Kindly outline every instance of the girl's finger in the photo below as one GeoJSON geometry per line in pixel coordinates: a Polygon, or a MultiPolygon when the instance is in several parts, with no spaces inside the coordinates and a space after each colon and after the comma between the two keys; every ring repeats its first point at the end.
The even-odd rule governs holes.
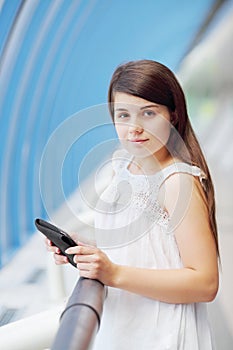
{"type": "Polygon", "coordinates": [[[78,245],[81,246],[93,247],[93,245],[84,243],[80,241],[78,241],[78,245]]]}
{"type": "Polygon", "coordinates": [[[94,262],[95,258],[94,260],[94,256],[93,254],[91,255],[85,255],[81,254],[83,255],[78,254],[80,255],[75,255],[74,258],[74,262],[77,263],[89,263],[94,262]]]}
{"type": "Polygon", "coordinates": [[[47,246],[47,250],[50,252],[57,253],[55,254],[60,254],[61,252],[59,248],[53,245],[54,246],[47,246]]]}
{"type": "Polygon", "coordinates": [[[81,263],[82,264],[78,263],[77,266],[77,268],[81,271],[90,271],[91,269],[89,264],[81,263]]]}
{"type": "Polygon", "coordinates": [[[81,245],[73,247],[68,248],[65,252],[68,254],[74,254],[81,255],[79,254],[88,255],[94,254],[97,250],[97,248],[92,246],[85,246],[87,245],[79,246],[81,245]]]}
{"type": "Polygon", "coordinates": [[[46,247],[48,251],[53,252],[55,252],[56,251],[56,247],[55,246],[51,246],[47,245],[46,247]]]}
{"type": "Polygon", "coordinates": [[[46,237],[44,240],[47,247],[50,246],[52,246],[54,244],[50,241],[52,240],[50,240],[46,237]]]}
{"type": "Polygon", "coordinates": [[[65,256],[58,254],[55,253],[54,255],[54,259],[56,264],[63,264],[68,263],[68,258],[65,256]]]}

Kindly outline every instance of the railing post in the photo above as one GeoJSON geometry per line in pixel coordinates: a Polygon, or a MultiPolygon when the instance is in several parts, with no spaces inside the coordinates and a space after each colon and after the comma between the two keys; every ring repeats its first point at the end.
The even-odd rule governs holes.
{"type": "Polygon", "coordinates": [[[105,288],[103,284],[96,280],[88,279],[80,277],[69,299],[65,309],[62,314],[60,320],[60,325],[54,340],[51,350],[86,350],[91,349],[95,336],[99,328],[105,295],[105,288]]]}

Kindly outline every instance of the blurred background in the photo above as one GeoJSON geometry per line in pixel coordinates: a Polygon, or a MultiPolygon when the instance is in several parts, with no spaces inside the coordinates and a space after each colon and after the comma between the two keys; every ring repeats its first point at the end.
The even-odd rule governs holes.
{"type": "MultiPolygon", "coordinates": [[[[0,326],[5,325],[47,309],[69,293],[77,277],[75,270],[68,266],[60,268],[54,266],[45,250],[42,236],[35,232],[34,219],[38,217],[52,219],[55,223],[68,230],[86,232],[91,216],[81,198],[80,188],[90,192],[88,182],[99,163],[108,156],[117,145],[116,136],[106,107],[108,83],[116,66],[126,61],[145,58],[160,61],[175,72],[185,92],[190,117],[207,159],[216,189],[217,215],[219,231],[221,262],[221,283],[218,297],[209,307],[217,350],[231,350],[233,345],[233,303],[232,298],[233,286],[231,268],[233,261],[232,171],[233,167],[233,6],[233,0],[198,0],[194,1],[150,0],[0,0],[0,210],[0,326]],[[77,221],[77,211],[84,219],[77,221]]],[[[97,182],[101,189],[103,179],[97,182]]]]}

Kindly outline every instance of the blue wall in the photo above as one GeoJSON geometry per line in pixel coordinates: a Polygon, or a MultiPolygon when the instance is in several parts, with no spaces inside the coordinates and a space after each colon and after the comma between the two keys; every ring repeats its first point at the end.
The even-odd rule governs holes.
{"type": "MultiPolygon", "coordinates": [[[[133,1],[117,0],[113,1],[105,0],[30,0],[26,1],[6,0],[2,6],[0,14],[0,52],[1,56],[0,67],[0,188],[1,192],[0,213],[0,266],[8,261],[17,248],[21,246],[34,231],[34,218],[47,215],[41,199],[39,184],[39,170],[41,157],[45,146],[51,134],[63,121],[80,110],[106,101],[107,89],[111,74],[117,65],[127,60],[146,58],[158,60],[176,70],[190,43],[214,1],[198,0],[194,2],[161,0],[133,1]]],[[[84,156],[95,144],[115,136],[114,129],[110,126],[101,131],[101,137],[95,132],[78,146],[79,154],[75,162],[76,169],[84,156]]],[[[63,179],[64,190],[67,196],[79,185],[73,171],[76,151],[66,158],[63,179]]],[[[53,208],[61,204],[58,199],[53,208]]],[[[85,124],[85,117],[79,122],[85,124]]],[[[94,118],[102,118],[99,114],[94,118]]]]}

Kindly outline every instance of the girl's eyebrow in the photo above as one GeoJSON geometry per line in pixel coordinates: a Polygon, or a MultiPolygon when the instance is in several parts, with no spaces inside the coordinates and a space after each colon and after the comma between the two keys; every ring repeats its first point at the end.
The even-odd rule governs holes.
{"type": "Polygon", "coordinates": [[[127,111],[127,109],[125,108],[116,108],[115,111],[127,111]]]}
{"type": "Polygon", "coordinates": [[[147,105],[140,108],[140,110],[146,109],[149,108],[154,107],[158,108],[159,106],[156,104],[150,104],[152,105],[147,105]]]}
{"type": "MultiPolygon", "coordinates": [[[[150,104],[152,105],[147,105],[140,108],[140,110],[146,109],[149,108],[154,107],[158,108],[160,106],[156,104],[150,104]]],[[[115,111],[128,111],[128,109],[126,108],[116,108],[115,111]]]]}

